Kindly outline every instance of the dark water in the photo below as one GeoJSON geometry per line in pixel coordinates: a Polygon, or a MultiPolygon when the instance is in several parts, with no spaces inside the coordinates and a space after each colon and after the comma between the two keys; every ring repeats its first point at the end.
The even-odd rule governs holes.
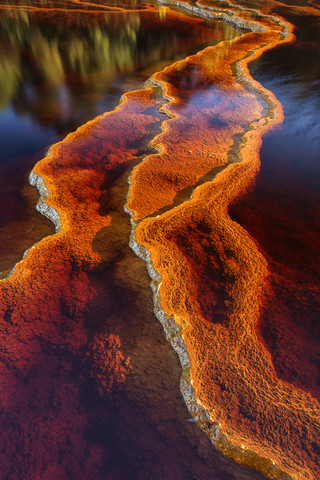
{"type": "MultiPolygon", "coordinates": [[[[0,214],[0,270],[8,270],[34,242],[53,231],[51,224],[33,212],[38,194],[26,184],[28,172],[49,146],[86,121],[114,107],[124,91],[139,87],[153,71],[206,45],[225,38],[227,29],[222,24],[195,26],[163,14],[163,9],[147,15],[134,11],[116,17],[92,7],[91,17],[74,4],[72,14],[65,11],[57,13],[0,11],[0,82],[1,134],[0,185],[2,208],[0,214]]],[[[93,273],[91,281],[97,292],[97,299],[87,318],[103,318],[107,329],[125,339],[124,347],[133,359],[135,370],[125,386],[111,395],[108,402],[98,396],[90,382],[84,384],[81,406],[90,412],[86,436],[90,443],[103,448],[105,459],[103,476],[118,479],[193,479],[242,480],[263,478],[259,474],[240,467],[213,450],[210,442],[195,425],[187,421],[189,417],[179,390],[180,372],[177,357],[166,342],[161,327],[152,314],[153,307],[144,266],[134,255],[126,250],[126,262],[131,265],[121,277],[115,265],[110,278],[103,272],[93,273]],[[122,306],[117,315],[122,321],[113,322],[116,299],[122,306]],[[141,289],[132,290],[137,277],[144,278],[141,289]]],[[[298,215],[317,230],[319,217],[314,206],[318,203],[319,157],[319,30],[315,21],[311,28],[310,19],[301,25],[297,44],[268,53],[252,67],[253,76],[275,93],[284,106],[286,118],[283,128],[267,137],[262,150],[262,167],[250,205],[265,192],[272,193],[274,203],[264,202],[264,222],[269,221],[267,238],[278,238],[281,218],[274,222],[273,213],[281,204],[286,208],[285,218],[298,215]]],[[[275,242],[268,242],[243,215],[241,207],[234,214],[271,255],[284,261],[283,247],[271,250],[275,242]]],[[[292,256],[289,249],[287,263],[292,262],[297,246],[286,224],[282,234],[291,240],[292,256]]],[[[117,179],[125,202],[126,176],[117,179]]],[[[312,259],[299,255],[305,268],[312,265],[312,259]]],[[[121,209],[119,213],[129,233],[128,220],[121,209]]],[[[229,36],[238,34],[228,27],[229,36]]],[[[294,234],[297,223],[296,218],[292,222],[294,234]]],[[[51,1],[47,5],[53,9],[55,4],[51,1]]],[[[125,241],[120,249],[128,249],[125,241]]]]}
{"type": "MultiPolygon", "coordinates": [[[[181,370],[177,356],[167,342],[162,328],[153,313],[153,304],[145,265],[129,248],[130,221],[123,209],[126,200],[127,178],[132,165],[117,171],[107,192],[103,209],[118,220],[114,230],[101,232],[94,245],[102,260],[101,268],[88,276],[96,295],[84,318],[89,339],[101,331],[121,336],[123,352],[131,359],[132,373],[124,384],[115,387],[109,395],[101,397],[89,375],[83,359],[43,338],[34,371],[17,370],[17,382],[9,385],[8,390],[14,392],[14,399],[1,418],[3,469],[5,479],[42,477],[46,480],[61,478],[99,478],[121,480],[185,480],[202,479],[231,480],[262,479],[262,475],[234,463],[214,449],[210,441],[190,418],[179,389],[181,370]],[[65,411],[62,403],[55,404],[57,391],[62,390],[68,405],[69,389],[75,385],[80,396],[75,396],[74,412],[65,411]],[[55,429],[59,427],[62,418],[65,428],[55,438],[55,429]],[[66,392],[63,387],[64,376],[68,376],[66,392]],[[77,424],[80,415],[85,424],[77,424]]],[[[74,4],[72,14],[16,11],[1,11],[1,163],[1,270],[9,269],[26,248],[54,229],[33,211],[38,194],[27,183],[28,172],[48,146],[96,115],[114,107],[122,92],[140,86],[152,71],[208,43],[224,39],[224,29],[232,36],[239,33],[218,23],[214,26],[198,25],[168,14],[164,19],[159,13],[142,14],[132,11],[111,18],[106,14],[83,15],[74,4]]],[[[61,321],[65,330],[75,319],[62,317],[53,319],[55,325],[61,321]]],[[[28,357],[28,347],[23,343],[16,357],[28,357]]],[[[19,335],[12,331],[12,338],[4,336],[5,342],[19,341],[19,335]]],[[[20,321],[22,331],[29,328],[20,321]]],[[[46,3],[52,10],[54,2],[46,3]]]]}
{"type": "Polygon", "coordinates": [[[0,201],[5,207],[0,212],[0,271],[7,271],[21,258],[24,251],[45,235],[53,232],[52,225],[35,212],[37,195],[28,184],[27,177],[35,162],[43,156],[50,145],[62,139],[69,132],[100,114],[113,109],[118,103],[122,93],[141,87],[144,81],[156,70],[205,46],[240,34],[235,30],[219,21],[209,24],[202,20],[195,22],[191,19],[187,20],[164,7],[150,6],[146,9],[142,3],[129,2],[125,5],[115,4],[119,8],[130,8],[126,12],[111,13],[102,1],[102,11],[97,4],[91,8],[86,4],[85,9],[76,3],[65,4],[56,11],[54,2],[43,2],[40,9],[31,9],[32,5],[40,6],[35,2],[23,2],[31,8],[14,9],[14,4],[4,5],[0,11],[0,146],[0,201]]]}
{"type": "MultiPolygon", "coordinates": [[[[176,16],[168,14],[162,21],[156,8],[148,14],[133,12],[126,15],[118,14],[115,19],[109,15],[86,17],[84,13],[76,22],[68,13],[54,19],[54,23],[46,15],[16,14],[13,19],[6,11],[0,15],[1,35],[1,66],[0,75],[2,88],[0,96],[1,121],[1,162],[14,156],[34,153],[49,145],[58,138],[94,117],[114,108],[123,92],[140,87],[147,76],[158,68],[212,43],[216,43],[215,37],[219,32],[218,41],[224,37],[225,24],[216,22],[211,36],[209,26],[202,22],[203,28],[191,29],[192,21],[184,23],[176,16]]],[[[229,36],[238,34],[234,29],[229,29],[229,36]]]]}
{"type": "MultiPolygon", "coordinates": [[[[284,107],[285,120],[282,126],[264,139],[261,154],[261,169],[254,188],[245,198],[231,209],[231,215],[246,228],[256,241],[269,262],[271,273],[270,281],[274,294],[273,300],[265,306],[260,326],[260,333],[272,355],[277,374],[284,380],[312,393],[316,398],[320,399],[320,305],[319,301],[320,259],[320,70],[320,36],[319,17],[311,14],[303,16],[293,10],[283,8],[279,11],[295,25],[296,43],[281,47],[267,53],[250,67],[253,76],[276,95],[284,107]]],[[[291,2],[302,5],[307,2],[291,2]]]]}

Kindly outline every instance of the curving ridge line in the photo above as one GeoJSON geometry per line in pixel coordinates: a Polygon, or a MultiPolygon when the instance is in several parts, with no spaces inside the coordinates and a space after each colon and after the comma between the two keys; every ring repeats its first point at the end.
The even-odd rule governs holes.
{"type": "MultiPolygon", "coordinates": [[[[248,63],[268,49],[293,40],[292,26],[280,18],[261,14],[229,4],[228,17],[242,26],[248,26],[252,15],[254,33],[246,33],[238,39],[211,47],[152,76],[171,101],[161,109],[171,118],[164,125],[163,132],[152,141],[159,153],[150,155],[133,171],[127,206],[132,215],[133,230],[131,244],[137,254],[146,260],[153,284],[155,311],[180,359],[184,370],[181,382],[181,388],[189,408],[202,428],[225,454],[244,464],[254,467],[273,479],[316,479],[319,466],[317,447],[320,430],[320,406],[314,398],[277,378],[270,355],[266,350],[257,332],[259,313],[268,289],[268,266],[262,255],[245,230],[228,216],[228,206],[250,188],[260,167],[259,152],[263,135],[283,121],[282,107],[275,97],[249,76],[248,63]],[[176,206],[173,201],[180,190],[196,183],[205,172],[218,165],[227,166],[212,181],[197,188],[190,200],[176,206]],[[250,125],[242,136],[239,163],[228,164],[227,157],[231,136],[238,132],[239,125],[250,125]],[[154,219],[149,216],[165,207],[166,211],[154,219]],[[262,107],[259,97],[268,103],[267,113],[262,107]],[[212,124],[218,118],[218,124],[212,124]]],[[[227,15],[216,2],[198,2],[196,7],[180,2],[172,2],[196,12],[201,8],[202,15],[219,16],[227,15]]]]}
{"type": "MultiPolygon", "coordinates": [[[[181,355],[184,368],[182,389],[190,409],[221,450],[238,461],[261,470],[271,478],[289,478],[280,469],[289,472],[296,478],[315,478],[316,461],[312,451],[299,450],[300,458],[293,451],[292,442],[297,440],[296,449],[302,442],[300,431],[306,428],[310,441],[318,435],[319,408],[313,400],[278,381],[272,368],[270,356],[262,348],[254,330],[267,272],[266,263],[244,230],[227,216],[228,204],[249,187],[259,167],[259,149],[262,135],[282,120],[281,107],[271,94],[265,91],[265,98],[274,104],[274,117],[270,118],[258,98],[263,90],[248,76],[247,63],[267,49],[284,41],[282,28],[286,28],[284,23],[269,16],[243,20],[239,11],[230,4],[230,10],[198,8],[193,12],[228,19],[243,27],[253,26],[254,33],[247,33],[239,39],[213,47],[174,65],[155,75],[155,81],[164,87],[167,96],[178,98],[170,86],[183,78],[185,65],[199,81],[197,86],[208,109],[203,117],[196,115],[188,133],[191,143],[185,151],[193,161],[194,140],[202,140],[205,130],[199,129],[199,121],[204,122],[209,132],[215,132],[214,145],[215,155],[211,156],[212,146],[206,135],[202,157],[208,163],[195,169],[194,161],[183,163],[166,182],[171,188],[160,197],[165,204],[185,182],[194,185],[200,169],[212,169],[212,165],[227,166],[211,183],[204,184],[195,191],[192,200],[154,219],[143,220],[136,229],[138,244],[144,244],[151,253],[150,271],[154,267],[162,276],[152,271],[158,283],[154,284],[157,315],[168,325],[168,334],[181,355]],[[231,145],[230,134],[239,135],[248,124],[241,148],[241,162],[228,166],[228,153],[231,145]],[[241,82],[234,82],[234,67],[241,65],[241,82]],[[274,404],[285,435],[278,435],[274,404]],[[215,111],[211,110],[210,98],[215,98],[215,111]],[[265,415],[258,417],[259,409],[266,409],[265,415]],[[231,121],[226,112],[236,112],[231,121]],[[250,51],[252,56],[238,63],[250,51]],[[184,179],[181,184],[179,174],[182,170],[184,179]]],[[[92,249],[93,238],[101,229],[111,227],[112,217],[101,214],[99,201],[106,172],[137,156],[136,144],[144,138],[156,115],[149,110],[159,107],[159,102],[153,99],[151,89],[126,94],[122,104],[112,112],[90,122],[51,149],[51,154],[36,165],[32,181],[45,185],[50,195],[46,202],[51,213],[57,212],[62,223],[58,233],[41,241],[16,268],[12,276],[0,283],[1,310],[6,326],[4,342],[8,361],[17,362],[20,368],[39,370],[36,353],[41,351],[43,340],[78,356],[87,345],[81,320],[94,295],[88,284],[86,273],[98,265],[102,258],[92,249]],[[66,312],[76,319],[61,340],[59,314],[62,319],[66,312]],[[19,349],[32,338],[32,349],[19,349]]],[[[175,124],[178,133],[183,132],[182,113],[191,120],[193,84],[189,84],[189,96],[181,102],[171,102],[165,109],[171,120],[165,123],[166,153],[175,124]]],[[[64,384],[56,384],[56,391],[66,410],[75,412],[70,399],[63,396],[64,384]]],[[[15,401],[3,382],[9,404],[15,401]]],[[[137,168],[132,177],[132,188],[137,185],[137,168]]],[[[180,150],[171,148],[170,155],[184,153],[180,150]]],[[[149,214],[150,200],[146,209],[139,218],[149,214]]],[[[8,370],[6,381],[14,374],[8,370]]],[[[157,185],[163,186],[161,174],[157,185]]]]}

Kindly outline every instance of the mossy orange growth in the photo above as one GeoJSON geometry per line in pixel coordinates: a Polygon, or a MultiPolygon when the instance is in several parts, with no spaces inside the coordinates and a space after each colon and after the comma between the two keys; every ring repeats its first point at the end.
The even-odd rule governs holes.
{"type": "MultiPolygon", "coordinates": [[[[34,169],[34,173],[42,178],[50,193],[47,203],[50,207],[57,211],[61,220],[62,230],[72,236],[74,246],[80,254],[88,249],[97,231],[110,223],[110,217],[99,215],[102,186],[106,175],[119,165],[127,161],[139,157],[139,146],[148,136],[147,128],[155,122],[152,109],[158,105],[158,101],[149,99],[153,91],[149,89],[127,94],[123,102],[114,112],[106,114],[86,124],[73,133],[68,135],[65,140],[51,147],[49,155],[37,164],[34,169]]],[[[91,251],[90,258],[94,257],[91,251]]]]}
{"type": "MultiPolygon", "coordinates": [[[[113,111],[88,123],[50,149],[50,154],[35,166],[34,172],[43,179],[49,192],[47,204],[57,212],[61,221],[60,231],[31,248],[25,258],[16,265],[10,277],[0,282],[1,387],[0,392],[3,456],[1,461],[4,478],[101,478],[101,465],[108,460],[108,450],[103,451],[87,439],[88,413],[82,399],[84,384],[91,376],[100,394],[105,395],[125,380],[130,370],[128,358],[122,353],[121,338],[104,331],[103,327],[94,328],[94,319],[87,317],[96,296],[88,275],[93,269],[101,264],[102,258],[93,247],[94,240],[100,231],[113,227],[113,213],[105,210],[102,199],[108,186],[123,170],[123,165],[139,156],[138,145],[144,146],[150,128],[160,120],[157,111],[159,103],[153,96],[153,91],[148,89],[127,94],[122,104],[113,111]]],[[[105,263],[114,255],[111,251],[104,254],[105,263]]]]}
{"type": "MultiPolygon", "coordinates": [[[[161,153],[147,157],[133,172],[128,205],[137,220],[142,219],[135,228],[135,241],[150,251],[150,262],[161,277],[158,287],[162,312],[178,324],[190,359],[190,379],[199,403],[207,409],[213,422],[218,422],[227,439],[212,437],[218,447],[237,461],[253,466],[273,479],[299,478],[317,480],[320,468],[318,450],[320,434],[320,405],[315,398],[278,377],[270,354],[263,344],[258,329],[261,307],[269,291],[268,264],[249,234],[228,216],[228,207],[253,185],[259,166],[259,152],[262,136],[283,120],[282,108],[274,96],[250,77],[247,64],[267,49],[293,39],[291,26],[279,18],[259,16],[235,7],[237,19],[253,20],[255,29],[259,24],[265,30],[244,35],[239,39],[206,50],[155,75],[155,80],[162,85],[171,102],[163,108],[173,118],[165,123],[164,132],[153,141],[161,153]],[[226,166],[213,180],[198,187],[190,200],[165,211],[160,209],[171,204],[178,191],[191,184],[195,185],[201,175],[218,164],[226,166]],[[226,164],[234,133],[242,134],[237,163],[226,164]],[[207,103],[205,96],[214,91],[217,96],[215,103],[213,95],[207,103]],[[143,218],[158,212],[156,218],[143,218]],[[225,102],[220,112],[216,106],[225,102]]],[[[203,7],[220,6],[213,2],[202,2],[203,7]]]]}
{"type": "MultiPolygon", "coordinates": [[[[266,285],[267,265],[254,243],[240,226],[228,218],[225,208],[225,195],[230,181],[234,181],[229,170],[211,185],[204,186],[197,198],[155,219],[148,219],[140,223],[136,231],[137,242],[147,247],[150,252],[154,268],[161,274],[162,282],[160,287],[161,307],[168,316],[173,315],[182,328],[182,334],[189,353],[191,368],[190,375],[198,400],[211,412],[211,418],[217,421],[233,445],[241,445],[275,462],[283,470],[294,476],[297,472],[302,473],[302,478],[315,478],[318,468],[317,441],[319,437],[319,406],[314,399],[278,379],[269,355],[256,332],[259,311],[266,285]]],[[[271,478],[283,478],[270,467],[256,461],[256,466],[271,478]]],[[[233,449],[224,448],[225,453],[233,456],[233,449]]],[[[247,462],[245,455],[239,454],[240,461],[247,462]]],[[[244,177],[249,168],[241,172],[244,177]]]]}
{"type": "Polygon", "coordinates": [[[168,97],[172,99],[170,103],[162,107],[162,111],[172,118],[163,124],[163,132],[152,143],[161,152],[150,156],[134,170],[131,179],[132,185],[127,207],[134,212],[134,219],[140,219],[174,203],[175,198],[180,191],[195,184],[204,176],[218,167],[226,166],[230,160],[229,154],[232,147],[236,146],[237,138],[257,120],[262,117],[262,105],[257,101],[256,94],[235,81],[233,70],[235,62],[239,61],[250,51],[259,48],[262,44],[276,42],[280,39],[278,31],[266,33],[250,33],[231,41],[225,41],[213,47],[209,47],[195,55],[176,63],[153,76],[155,82],[159,83],[168,97]]]}
{"type": "MultiPolygon", "coordinates": [[[[312,168],[307,169],[295,159],[301,158],[300,141],[296,139],[296,131],[293,135],[289,125],[296,117],[289,117],[283,131],[277,132],[263,150],[262,166],[254,186],[247,194],[233,204],[230,209],[230,216],[247,230],[268,262],[269,284],[260,314],[257,332],[271,355],[273,364],[278,377],[298,389],[309,393],[319,401],[320,397],[319,371],[320,359],[320,289],[319,285],[320,271],[320,199],[318,182],[319,168],[317,163],[318,149],[309,141],[304,144],[303,152],[312,168]],[[280,149],[269,149],[272,144],[282,144],[280,149]]],[[[319,7],[317,12],[310,6],[302,7],[271,1],[266,7],[270,13],[280,12],[286,15],[298,26],[296,45],[291,47],[294,52],[299,52],[306,39],[300,22],[306,23],[308,31],[311,25],[319,25],[319,7]]],[[[312,41],[315,37],[314,29],[307,34],[312,41]]],[[[303,53],[306,59],[311,54],[307,51],[303,53]]],[[[294,58],[293,63],[299,65],[299,60],[294,58]]]]}
{"type": "Polygon", "coordinates": [[[114,382],[121,383],[125,381],[126,377],[130,371],[130,358],[125,358],[121,350],[121,341],[118,335],[110,334],[106,334],[95,339],[90,346],[90,352],[88,352],[88,360],[92,362],[92,368],[91,373],[97,384],[98,390],[102,396],[107,392],[108,394],[112,389],[114,382]]]}

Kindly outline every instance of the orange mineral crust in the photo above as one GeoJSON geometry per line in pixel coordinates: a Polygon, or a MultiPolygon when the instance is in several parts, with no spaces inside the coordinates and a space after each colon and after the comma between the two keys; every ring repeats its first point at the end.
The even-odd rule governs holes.
{"type": "MultiPolygon", "coordinates": [[[[134,228],[133,249],[149,263],[149,270],[153,276],[156,311],[184,367],[182,390],[190,410],[202,427],[225,454],[258,469],[273,479],[297,478],[315,480],[319,477],[320,404],[312,395],[279,378],[270,354],[261,338],[259,323],[261,309],[269,292],[268,263],[248,233],[228,216],[228,206],[252,187],[259,168],[259,152],[262,136],[283,120],[282,108],[276,98],[250,77],[246,64],[267,49],[293,39],[291,26],[280,18],[257,15],[244,9],[234,8],[237,23],[244,17],[247,28],[252,17],[254,33],[247,33],[238,39],[209,48],[154,75],[154,81],[161,85],[165,93],[172,101],[161,109],[172,118],[164,123],[163,132],[152,142],[160,153],[147,156],[143,163],[136,167],[132,175],[128,207],[132,211],[134,228]],[[183,189],[194,185],[210,171],[219,173],[211,180],[195,189],[190,199],[181,204],[183,189]]],[[[219,3],[205,3],[205,12],[219,15],[219,3]]]]}
{"type": "MultiPolygon", "coordinates": [[[[152,98],[152,89],[127,94],[122,104],[114,111],[90,122],[71,134],[62,142],[52,147],[49,155],[37,164],[30,178],[44,195],[40,202],[42,211],[55,220],[59,232],[46,238],[29,250],[27,256],[17,265],[9,278],[0,282],[1,338],[1,393],[2,449],[1,466],[3,478],[41,478],[46,479],[69,478],[100,478],[101,465],[108,460],[109,452],[87,439],[88,425],[88,413],[81,398],[85,382],[92,378],[101,394],[110,392],[114,386],[123,382],[130,371],[130,359],[123,354],[119,336],[104,330],[103,324],[93,329],[88,322],[95,323],[88,315],[97,294],[90,281],[89,272],[102,261],[101,255],[94,251],[93,242],[98,232],[105,228],[112,228],[114,218],[102,210],[101,197],[107,184],[121,173],[121,165],[139,155],[137,145],[143,145],[147,133],[159,120],[157,113],[158,100],[152,98]],[[50,196],[44,204],[48,187],[50,196]]],[[[115,254],[111,251],[105,255],[105,262],[115,254]]]]}
{"type": "Polygon", "coordinates": [[[88,123],[50,149],[50,154],[35,166],[31,178],[42,194],[38,208],[55,221],[58,232],[35,245],[7,279],[0,282],[1,328],[0,370],[1,472],[5,480],[28,479],[55,480],[107,480],[157,479],[186,480],[263,480],[260,474],[226,459],[191,421],[179,390],[180,369],[176,355],[168,346],[160,326],[153,316],[153,305],[144,265],[129,248],[130,221],[123,208],[128,187],[127,178],[139,155],[146,152],[146,144],[159,130],[161,115],[157,110],[160,104],[155,91],[147,89],[125,95],[123,103],[115,110],[88,123]]]}
{"type": "MultiPolygon", "coordinates": [[[[297,143],[290,136],[281,151],[271,152],[267,144],[262,152],[262,166],[255,185],[249,193],[232,205],[230,212],[232,217],[248,231],[268,262],[269,282],[259,320],[258,330],[262,340],[270,352],[277,375],[284,381],[292,384],[295,388],[308,392],[319,401],[320,397],[319,370],[320,361],[319,294],[320,263],[319,184],[318,150],[313,152],[314,147],[305,142],[305,157],[312,169],[305,169],[295,161],[297,143]]],[[[283,2],[269,2],[268,11],[275,13],[280,12],[290,17],[291,21],[298,26],[296,48],[297,53],[306,41],[305,30],[300,26],[306,22],[308,31],[319,32],[320,19],[319,8],[304,7],[287,5],[283,2]]],[[[308,32],[311,47],[316,35],[308,32]]],[[[294,62],[300,64],[299,59],[294,58],[294,62]]]]}
{"type": "MultiPolygon", "coordinates": [[[[181,384],[186,403],[198,423],[224,454],[267,475],[270,479],[316,479],[319,469],[318,450],[320,406],[310,393],[282,380],[278,375],[270,352],[261,339],[258,318],[270,288],[267,261],[248,233],[228,216],[228,207],[252,187],[260,167],[259,152],[263,135],[283,120],[282,108],[274,96],[251,78],[246,64],[270,48],[293,39],[290,25],[278,18],[256,14],[252,11],[214,2],[199,6],[179,4],[197,14],[230,21],[252,31],[182,60],[154,75],[145,89],[125,94],[119,107],[89,122],[51,148],[46,157],[36,164],[29,178],[41,193],[38,209],[55,223],[56,232],[32,247],[5,280],[0,281],[1,391],[1,473],[5,479],[77,480],[99,479],[246,480],[261,480],[261,474],[227,460],[193,424],[188,413],[180,409],[178,386],[180,372],[173,352],[167,353],[164,339],[153,322],[152,305],[144,269],[128,247],[130,226],[123,209],[128,186],[127,179],[132,168],[127,206],[134,216],[131,244],[148,262],[153,280],[155,310],[180,358],[184,369],[181,384]],[[149,154],[149,140],[158,153],[149,154]],[[163,106],[160,89],[169,102],[163,106]]],[[[125,12],[126,4],[111,7],[103,3],[74,1],[65,3],[70,11],[80,12],[90,7],[97,15],[125,12]]],[[[60,2],[48,2],[53,15],[59,15],[60,2]]],[[[29,10],[36,15],[44,3],[39,2],[29,10]]],[[[172,15],[171,22],[184,17],[179,13],[172,15]]],[[[130,2],[132,15],[140,6],[130,2]]],[[[146,18],[154,7],[145,7],[146,18]]]]}
{"type": "MultiPolygon", "coordinates": [[[[160,110],[172,118],[163,124],[163,132],[151,143],[160,153],[148,156],[134,171],[131,177],[130,195],[127,206],[133,213],[136,220],[160,211],[164,207],[174,204],[178,193],[202,180],[209,180],[205,175],[212,173],[212,177],[230,162],[232,149],[238,147],[239,137],[246,130],[254,128],[253,122],[263,118],[263,107],[256,94],[257,85],[246,88],[244,78],[243,85],[236,81],[234,76],[236,64],[250,52],[251,60],[257,55],[281,41],[281,29],[278,24],[273,24],[274,29],[261,33],[247,33],[236,39],[222,42],[216,46],[208,48],[168,67],[152,77],[153,82],[162,86],[164,93],[171,101],[160,110]]],[[[242,62],[242,77],[246,70],[245,62],[242,62]]],[[[260,28],[267,28],[268,23],[265,19],[260,28]]],[[[265,100],[265,110],[269,106],[265,100]]]]}
{"type": "Polygon", "coordinates": [[[159,70],[172,61],[185,56],[190,49],[201,48],[203,44],[217,42],[225,38],[224,24],[208,25],[204,19],[191,17],[161,6],[132,2],[132,8],[125,8],[117,2],[117,6],[108,5],[104,2],[86,4],[71,2],[38,2],[27,0],[21,2],[0,2],[1,57],[0,78],[0,108],[1,116],[13,103],[17,111],[24,119],[29,114],[34,124],[43,126],[48,133],[48,139],[45,134],[32,152],[23,143],[23,137],[13,145],[17,148],[1,149],[0,176],[0,202],[3,206],[0,213],[0,270],[2,278],[9,273],[14,264],[22,258],[23,252],[45,236],[52,233],[52,225],[36,212],[37,191],[26,184],[26,179],[35,162],[34,152],[40,160],[45,153],[42,149],[62,138],[71,131],[106,110],[113,109],[123,92],[141,85],[155,70],[159,70]],[[7,155],[11,157],[5,162],[1,159],[7,155]],[[25,90],[24,83],[29,84],[25,90]]]}

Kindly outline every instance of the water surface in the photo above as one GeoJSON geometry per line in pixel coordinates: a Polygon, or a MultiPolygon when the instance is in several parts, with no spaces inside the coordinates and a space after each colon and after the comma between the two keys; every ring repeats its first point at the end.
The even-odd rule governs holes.
{"type": "MultiPolygon", "coordinates": [[[[227,24],[192,18],[164,7],[133,3],[34,2],[19,8],[5,3],[1,10],[1,95],[1,191],[2,199],[1,270],[8,271],[25,250],[53,230],[52,225],[33,213],[37,194],[26,182],[30,169],[52,144],[79,126],[78,132],[51,148],[51,155],[34,168],[49,181],[52,201],[65,221],[59,234],[43,239],[7,280],[1,282],[2,394],[3,472],[8,479],[38,476],[42,478],[187,479],[245,480],[263,478],[259,473],[239,466],[216,451],[187,412],[179,390],[180,365],[154,315],[148,277],[143,264],[128,247],[131,225],[125,211],[129,173],[151,149],[147,146],[159,131],[165,117],[158,107],[164,102],[159,88],[130,94],[118,109],[89,123],[85,122],[116,106],[123,92],[141,87],[150,74],[208,45],[235,38],[241,33],[227,24]]],[[[173,279],[175,266],[179,273],[177,285],[171,284],[163,300],[174,298],[173,313],[182,296],[179,281],[187,278],[185,308],[194,313],[195,329],[202,362],[192,364],[193,378],[208,405],[217,410],[237,445],[230,455],[242,461],[240,443],[251,443],[257,452],[284,449],[296,434],[301,441],[301,397],[313,405],[305,410],[307,428],[319,394],[319,262],[319,157],[318,105],[319,101],[319,31],[317,19],[272,3],[248,2],[250,6],[272,13],[274,8],[297,25],[298,43],[267,53],[250,67],[255,78],[276,94],[285,107],[285,125],[265,139],[261,156],[262,166],[250,191],[231,206],[230,213],[250,234],[231,223],[219,205],[233,191],[232,177],[215,201],[214,175],[238,152],[236,146],[244,132],[250,133],[249,124],[267,112],[258,87],[249,90],[233,83],[229,60],[257,43],[253,34],[234,51],[229,43],[168,68],[163,76],[177,102],[164,108],[175,115],[162,136],[168,149],[153,157],[152,175],[136,183],[141,191],[136,200],[146,198],[144,215],[151,213],[159,243],[159,259],[170,243],[176,250],[170,262],[163,263],[173,279]],[[259,270],[268,272],[264,301],[253,306],[254,314],[238,316],[243,298],[250,304],[256,293],[251,284],[259,277],[259,270]],[[269,366],[261,383],[253,382],[260,364],[269,366]],[[203,183],[194,201],[187,202],[194,186],[203,183]],[[170,231],[161,236],[162,220],[169,219],[170,231]],[[294,405],[290,414],[278,418],[287,405],[294,405]],[[243,284],[238,303],[232,295],[243,284]],[[249,322],[260,314],[257,328],[249,322]],[[201,205],[200,190],[207,195],[201,205]],[[145,194],[156,185],[153,196],[145,194]],[[300,402],[290,403],[293,395],[300,402]],[[206,334],[212,341],[208,348],[206,334]]],[[[317,439],[289,457],[307,463],[317,448],[317,439]]],[[[254,149],[242,159],[256,161],[254,149]]]]}
{"type": "MultiPolygon", "coordinates": [[[[1,358],[1,430],[3,450],[2,470],[6,479],[37,477],[47,480],[61,478],[133,480],[141,479],[176,479],[259,480],[262,476],[231,461],[214,449],[210,441],[190,418],[179,389],[181,370],[178,359],[166,340],[163,330],[154,316],[149,280],[144,265],[129,248],[130,222],[123,209],[126,200],[128,175],[138,160],[137,155],[148,152],[147,144],[157,132],[164,116],[153,106],[147,113],[152,121],[139,144],[134,144],[135,159],[108,171],[99,192],[99,222],[112,218],[111,225],[98,231],[88,248],[99,265],[95,270],[87,258],[79,256],[63,234],[54,236],[39,244],[17,268],[16,273],[2,283],[1,358]],[[33,267],[27,263],[34,257],[33,267]]],[[[59,140],[68,132],[116,105],[122,92],[141,86],[152,71],[201,47],[240,34],[228,25],[192,20],[159,8],[129,5],[130,11],[111,16],[96,5],[91,10],[76,3],[68,4],[71,14],[49,1],[50,12],[28,9],[2,11],[2,72],[5,88],[2,92],[3,153],[1,163],[2,194],[6,202],[3,217],[2,269],[9,269],[22,254],[23,250],[53,230],[32,214],[37,195],[27,184],[27,173],[50,144],[59,140]]],[[[99,148],[99,141],[92,139],[92,148],[76,147],[73,152],[90,163],[99,148]]],[[[74,155],[56,173],[57,179],[77,161],[74,155]]],[[[76,168],[64,177],[72,184],[75,177],[81,178],[82,169],[76,168]]],[[[80,130],[90,146],[90,127],[80,130]]],[[[83,192],[75,182],[74,197],[80,199],[83,192]]],[[[99,160],[108,166],[108,155],[99,160]]],[[[77,245],[77,234],[71,234],[72,240],[77,245]]],[[[66,140],[66,150],[73,143],[66,140]]],[[[97,132],[103,123],[96,122],[97,132]]],[[[111,132],[106,128],[105,137],[111,132]]]]}
{"type": "Polygon", "coordinates": [[[208,45],[240,34],[235,29],[221,22],[196,21],[163,7],[131,3],[123,6],[117,4],[114,11],[102,2],[102,7],[95,3],[84,8],[79,4],[71,2],[57,9],[55,3],[36,4],[23,2],[24,8],[15,8],[14,4],[4,4],[0,12],[0,82],[2,86],[0,97],[0,182],[1,202],[8,207],[2,210],[0,221],[0,271],[9,271],[22,256],[24,251],[44,236],[53,233],[52,225],[35,212],[37,194],[28,185],[28,175],[34,163],[42,157],[50,146],[87,121],[115,107],[124,92],[140,88],[150,75],[167,64],[208,45]],[[130,8],[127,12],[122,8],[130,8]]]}

